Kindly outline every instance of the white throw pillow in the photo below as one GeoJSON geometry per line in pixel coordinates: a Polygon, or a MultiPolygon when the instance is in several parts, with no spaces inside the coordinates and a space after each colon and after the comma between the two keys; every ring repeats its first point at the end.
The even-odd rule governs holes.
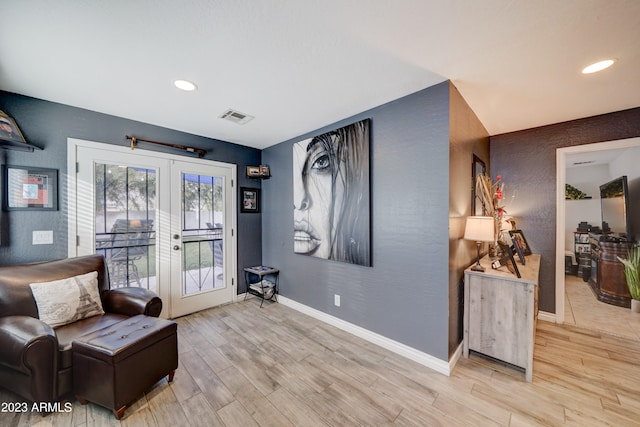
{"type": "Polygon", "coordinates": [[[82,319],[104,313],[98,290],[97,277],[96,271],[56,281],[35,283],[30,284],[31,289],[38,308],[39,319],[53,327],[64,325],[82,319]]]}

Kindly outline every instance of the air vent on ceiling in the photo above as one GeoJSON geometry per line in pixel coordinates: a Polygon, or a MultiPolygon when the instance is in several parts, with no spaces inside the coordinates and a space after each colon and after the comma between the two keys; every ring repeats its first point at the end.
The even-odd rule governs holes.
{"type": "Polygon", "coordinates": [[[573,162],[573,166],[583,165],[590,164],[594,163],[596,161],[591,160],[589,161],[583,161],[573,162]]]}
{"type": "Polygon", "coordinates": [[[242,125],[245,124],[255,117],[232,109],[227,110],[218,117],[230,121],[234,123],[242,125]]]}

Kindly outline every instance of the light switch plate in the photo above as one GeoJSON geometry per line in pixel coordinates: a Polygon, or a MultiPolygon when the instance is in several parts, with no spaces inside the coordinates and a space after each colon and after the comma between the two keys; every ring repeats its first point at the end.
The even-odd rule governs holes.
{"type": "Polygon", "coordinates": [[[32,234],[32,244],[34,245],[53,244],[53,230],[34,230],[32,234]]]}

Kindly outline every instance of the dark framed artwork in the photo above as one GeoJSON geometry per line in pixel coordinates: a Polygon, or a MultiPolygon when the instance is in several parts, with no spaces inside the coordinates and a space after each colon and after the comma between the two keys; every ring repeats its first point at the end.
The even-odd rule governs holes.
{"type": "Polygon", "coordinates": [[[483,204],[479,203],[478,196],[476,192],[476,184],[478,175],[482,175],[486,174],[486,163],[474,154],[473,157],[472,167],[471,194],[471,216],[481,216],[485,215],[483,204]]]}
{"type": "Polygon", "coordinates": [[[522,252],[525,256],[532,254],[531,250],[528,244],[524,235],[521,230],[509,230],[509,234],[511,237],[514,245],[518,245],[522,252]]]}
{"type": "Polygon", "coordinates": [[[370,184],[370,118],[293,144],[294,253],[342,262],[366,266],[371,266],[370,184]]]}
{"type": "Polygon", "coordinates": [[[3,168],[3,180],[4,184],[3,199],[3,206],[4,210],[58,210],[58,170],[35,167],[5,165],[3,168]]]}
{"type": "Polygon", "coordinates": [[[260,189],[255,188],[251,188],[241,187],[241,212],[246,213],[260,213],[260,189]]]}

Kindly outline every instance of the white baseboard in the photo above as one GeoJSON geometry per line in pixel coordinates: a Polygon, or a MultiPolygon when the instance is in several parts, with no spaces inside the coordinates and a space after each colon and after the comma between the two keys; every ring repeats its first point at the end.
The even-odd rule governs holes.
{"type": "Polygon", "coordinates": [[[462,343],[461,341],[456,350],[452,356],[449,362],[450,370],[452,370],[455,365],[462,356],[463,354],[463,341],[462,343]]]}
{"type": "Polygon", "coordinates": [[[278,294],[278,302],[283,305],[338,328],[409,359],[443,374],[449,376],[462,352],[462,343],[458,348],[449,362],[439,359],[428,354],[353,324],[295,301],[278,294]]]}
{"type": "Polygon", "coordinates": [[[555,313],[546,312],[542,311],[538,311],[538,319],[544,321],[554,323],[556,323],[556,317],[555,313]]]}

